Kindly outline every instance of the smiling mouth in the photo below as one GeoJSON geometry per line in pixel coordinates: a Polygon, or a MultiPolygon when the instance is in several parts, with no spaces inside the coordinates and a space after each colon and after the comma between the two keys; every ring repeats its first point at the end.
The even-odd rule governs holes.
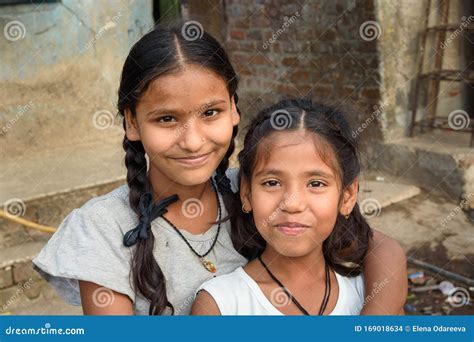
{"type": "Polygon", "coordinates": [[[281,233],[288,236],[295,236],[299,235],[303,233],[309,229],[309,226],[298,222],[285,222],[274,225],[276,226],[274,227],[281,233]]]}
{"type": "Polygon", "coordinates": [[[189,166],[199,166],[207,162],[208,159],[211,154],[211,151],[210,153],[193,156],[191,156],[180,158],[172,158],[175,160],[179,163],[182,164],[189,166]]]}
{"type": "Polygon", "coordinates": [[[299,228],[307,228],[310,226],[297,222],[283,222],[275,225],[277,227],[282,227],[299,228]]]}
{"type": "Polygon", "coordinates": [[[208,154],[195,155],[197,156],[191,156],[179,158],[175,158],[173,159],[184,160],[193,160],[197,159],[202,158],[210,154],[211,153],[206,153],[208,154]]]}

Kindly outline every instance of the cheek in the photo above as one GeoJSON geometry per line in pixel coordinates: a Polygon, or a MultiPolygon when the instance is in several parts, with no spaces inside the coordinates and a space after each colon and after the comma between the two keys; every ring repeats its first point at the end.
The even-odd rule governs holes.
{"type": "Polygon", "coordinates": [[[206,128],[206,134],[208,139],[216,144],[224,146],[228,146],[230,144],[232,137],[233,126],[229,115],[225,116],[227,117],[218,120],[211,125],[206,128]]]}
{"type": "Polygon", "coordinates": [[[252,206],[252,211],[254,218],[255,223],[258,228],[261,227],[266,228],[267,224],[275,219],[278,209],[279,203],[280,205],[279,197],[276,193],[272,193],[272,194],[261,191],[253,191],[251,200],[252,206]]]}
{"type": "Polygon", "coordinates": [[[339,195],[336,191],[329,193],[325,194],[325,196],[321,198],[315,198],[312,202],[311,209],[314,216],[316,220],[317,228],[315,232],[321,239],[325,240],[329,236],[333,229],[337,218],[338,212],[338,205],[339,195]]]}
{"type": "Polygon", "coordinates": [[[141,135],[141,139],[145,149],[148,155],[152,156],[161,154],[167,151],[171,148],[176,144],[177,139],[173,131],[169,130],[153,129],[152,127],[148,127],[142,130],[141,135]]]}

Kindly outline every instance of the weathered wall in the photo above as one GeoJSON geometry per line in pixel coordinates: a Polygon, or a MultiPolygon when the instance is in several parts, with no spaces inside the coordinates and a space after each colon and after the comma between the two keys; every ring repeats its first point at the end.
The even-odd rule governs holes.
{"type": "MultiPolygon", "coordinates": [[[[425,26],[425,10],[428,0],[408,0],[392,1],[376,0],[376,15],[381,28],[381,34],[378,44],[380,58],[381,92],[385,111],[381,117],[385,142],[405,137],[408,132],[408,126],[411,116],[411,109],[418,66],[417,60],[419,53],[420,35],[425,26]]],[[[461,83],[442,81],[440,85],[440,90],[437,109],[437,116],[447,116],[452,110],[462,109],[461,98],[461,83]]],[[[443,69],[458,69],[460,65],[459,37],[443,49],[444,57],[443,69]]],[[[424,71],[433,70],[436,54],[434,47],[435,42],[434,35],[430,34],[427,39],[424,63],[424,71]]],[[[418,120],[426,115],[433,103],[426,100],[426,90],[427,82],[422,84],[418,105],[418,120]]],[[[434,0],[431,7],[428,25],[433,26],[439,24],[437,11],[440,1],[434,0]]],[[[450,6],[449,23],[460,23],[459,9],[456,1],[452,1],[450,6]]]]}
{"type": "Polygon", "coordinates": [[[44,4],[31,4],[0,7],[0,26],[4,32],[0,39],[1,62],[0,77],[0,142],[4,156],[17,156],[29,152],[34,153],[60,145],[73,144],[90,140],[116,138],[123,133],[118,125],[110,126],[115,114],[116,95],[122,65],[131,45],[153,25],[151,0],[130,1],[126,0],[114,1],[113,7],[107,2],[64,0],[58,3],[44,4]]]}

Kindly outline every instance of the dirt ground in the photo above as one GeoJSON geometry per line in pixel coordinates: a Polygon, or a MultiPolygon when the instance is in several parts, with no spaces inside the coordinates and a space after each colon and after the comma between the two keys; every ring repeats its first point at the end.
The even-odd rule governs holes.
{"type": "MultiPolygon", "coordinates": [[[[396,239],[403,246],[408,256],[445,270],[474,280],[474,224],[466,213],[459,209],[458,204],[453,200],[438,193],[422,191],[420,195],[382,209],[379,216],[369,219],[370,226],[396,239]]],[[[408,283],[410,287],[405,308],[406,315],[474,315],[474,308],[472,299],[474,296],[473,287],[447,278],[442,275],[427,271],[417,266],[409,264],[408,275],[422,270],[425,276],[424,285],[438,284],[442,281],[451,281],[454,286],[463,288],[468,295],[470,300],[460,306],[454,306],[446,301],[448,297],[437,290],[422,292],[413,292],[412,289],[423,285],[408,283]]]]}
{"type": "MultiPolygon", "coordinates": [[[[469,291],[469,288],[464,284],[450,280],[456,288],[457,287],[464,288],[469,294],[469,299],[464,299],[457,304],[456,303],[452,304],[448,301],[449,296],[443,294],[441,291],[435,290],[424,292],[417,292],[411,291],[415,288],[423,286],[427,284],[438,284],[442,281],[446,281],[447,279],[432,273],[424,271],[425,277],[425,281],[423,285],[419,285],[410,283],[405,310],[405,315],[474,315],[474,307],[472,304],[473,291],[469,291]]],[[[408,269],[409,274],[415,273],[421,269],[411,268],[408,269]]]]}

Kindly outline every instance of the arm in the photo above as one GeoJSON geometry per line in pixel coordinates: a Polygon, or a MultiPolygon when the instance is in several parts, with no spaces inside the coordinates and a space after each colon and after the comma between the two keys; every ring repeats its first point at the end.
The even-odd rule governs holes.
{"type": "Polygon", "coordinates": [[[222,315],[215,301],[211,295],[204,290],[198,291],[198,293],[192,307],[191,315],[222,315]]]}
{"type": "Polygon", "coordinates": [[[368,251],[363,264],[364,270],[365,294],[366,298],[364,307],[361,313],[363,315],[393,315],[404,314],[403,309],[406,300],[407,292],[407,266],[405,253],[399,244],[394,240],[374,230],[374,237],[370,240],[368,251]]]}
{"type": "Polygon", "coordinates": [[[94,283],[85,281],[79,281],[80,291],[84,315],[134,315],[134,313],[131,299],[128,296],[111,290],[94,283]]]}

